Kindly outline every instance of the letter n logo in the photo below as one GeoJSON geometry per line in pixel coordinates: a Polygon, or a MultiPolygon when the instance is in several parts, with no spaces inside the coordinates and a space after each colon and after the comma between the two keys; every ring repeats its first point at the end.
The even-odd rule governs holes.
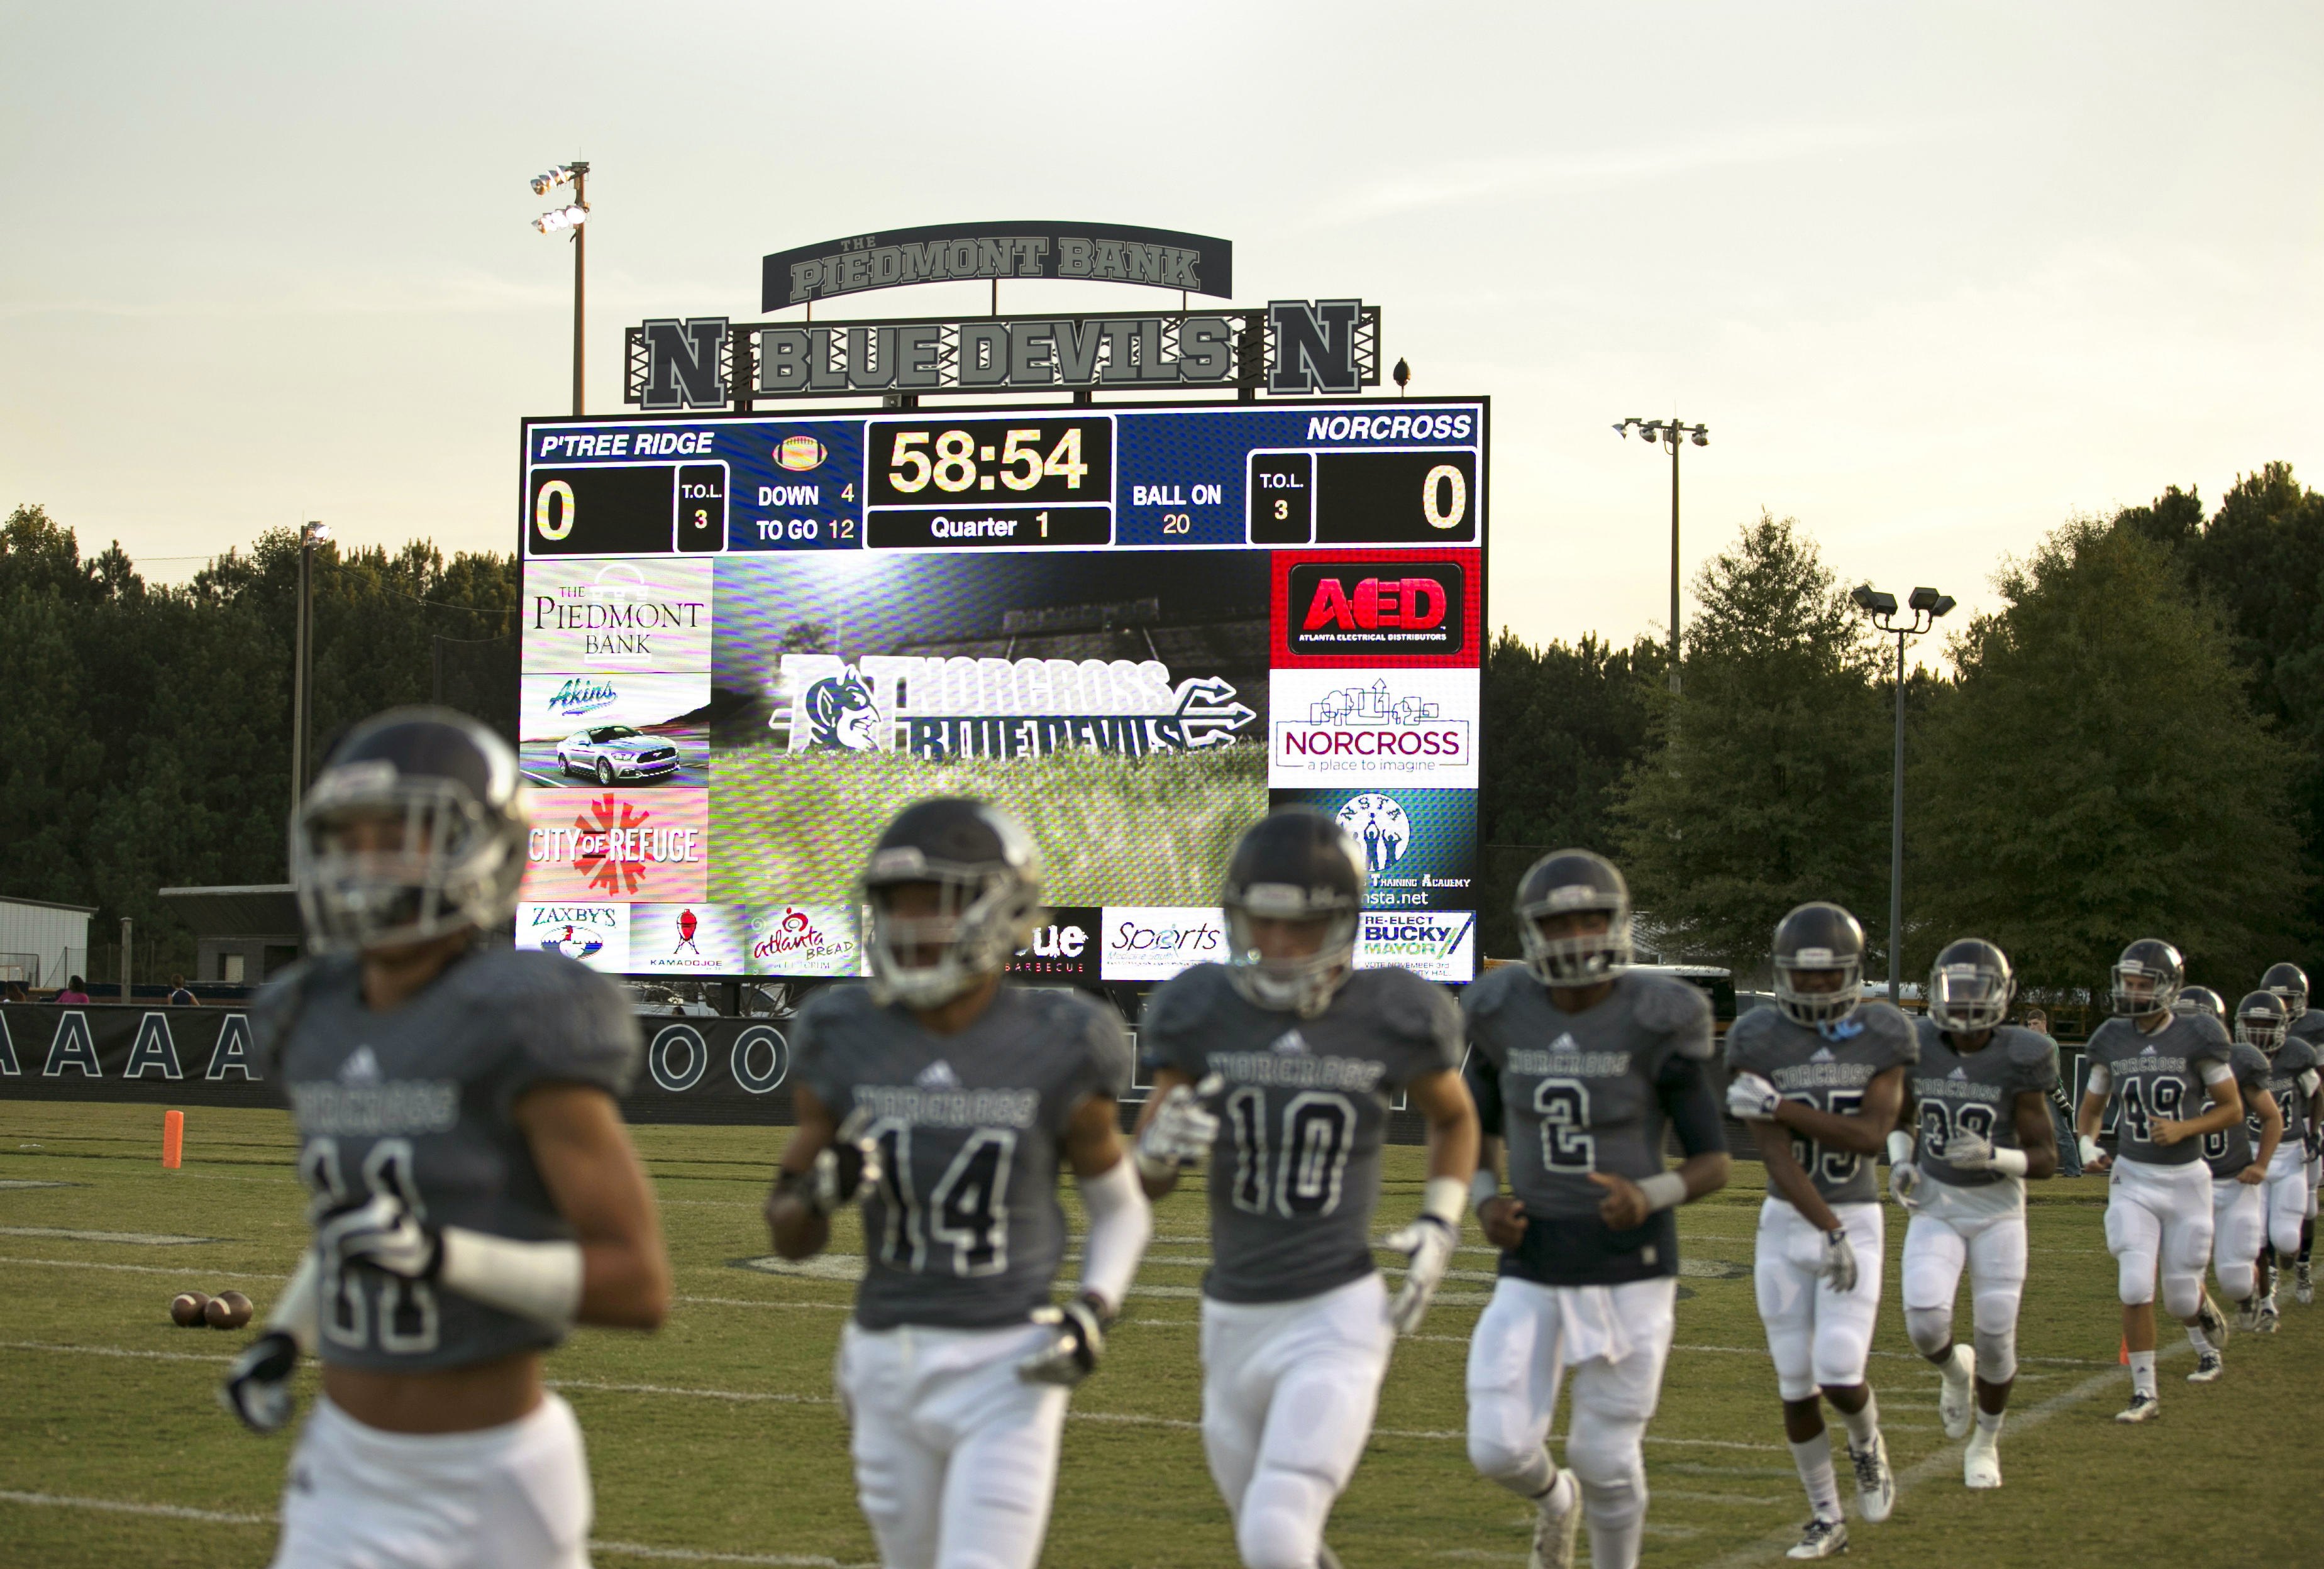
{"type": "Polygon", "coordinates": [[[641,403],[645,409],[713,408],[724,407],[724,394],[719,362],[728,330],[728,318],[649,319],[641,324],[648,359],[648,373],[641,403]]]}
{"type": "Polygon", "coordinates": [[[1360,299],[1316,301],[1284,300],[1269,301],[1268,309],[1274,351],[1268,387],[1275,393],[1322,392],[1352,394],[1361,390],[1356,356],[1355,328],[1362,309],[1360,299]]]}

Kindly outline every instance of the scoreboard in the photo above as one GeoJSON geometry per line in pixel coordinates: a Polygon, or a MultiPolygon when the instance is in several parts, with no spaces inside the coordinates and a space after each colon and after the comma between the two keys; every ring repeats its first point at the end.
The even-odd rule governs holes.
{"type": "Polygon", "coordinates": [[[1045,852],[1052,920],[1019,960],[1023,973],[1091,981],[1157,979],[1225,950],[1215,896],[1228,847],[1270,804],[1305,801],[1336,815],[1363,847],[1371,884],[1359,956],[1457,983],[1472,977],[1489,406],[1483,399],[1326,403],[947,408],[525,421],[520,513],[523,583],[520,744],[536,813],[518,935],[618,973],[801,977],[861,973],[862,918],[853,881],[881,825],[910,799],[953,792],[991,798],[1024,820],[1045,852]]]}

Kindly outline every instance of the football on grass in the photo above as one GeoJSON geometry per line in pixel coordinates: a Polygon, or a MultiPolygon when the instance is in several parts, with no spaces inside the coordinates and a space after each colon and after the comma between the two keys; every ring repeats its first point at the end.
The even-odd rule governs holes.
{"type": "Polygon", "coordinates": [[[229,1330],[243,1327],[248,1324],[252,1317],[253,1306],[249,1298],[239,1291],[229,1290],[208,1301],[204,1310],[205,1319],[211,1327],[229,1330]]]}
{"type": "Polygon", "coordinates": [[[180,1326],[201,1326],[206,1321],[205,1314],[211,1299],[198,1291],[188,1291],[177,1295],[170,1303],[170,1312],[173,1323],[180,1326]]]}

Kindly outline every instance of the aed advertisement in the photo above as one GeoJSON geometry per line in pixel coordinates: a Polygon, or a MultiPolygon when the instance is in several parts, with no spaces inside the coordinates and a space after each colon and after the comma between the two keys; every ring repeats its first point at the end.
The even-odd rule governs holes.
{"type": "Polygon", "coordinates": [[[823,977],[865,973],[859,874],[879,830],[906,804],[940,793],[988,799],[1019,818],[1042,850],[1051,917],[1011,970],[1060,983],[1162,978],[1225,950],[1216,897],[1232,843],[1273,804],[1304,800],[1339,817],[1364,849],[1370,911],[1416,916],[1367,939],[1364,953],[1463,982],[1474,974],[1473,938],[1440,919],[1473,908],[1487,497],[1483,404],[1121,406],[526,422],[521,544],[521,760],[534,794],[518,939],[620,975],[823,977]]]}

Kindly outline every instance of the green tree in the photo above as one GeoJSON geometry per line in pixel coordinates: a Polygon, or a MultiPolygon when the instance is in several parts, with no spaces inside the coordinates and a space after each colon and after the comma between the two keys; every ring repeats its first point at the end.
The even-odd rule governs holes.
{"type": "MultiPolygon", "coordinates": [[[[1886,904],[1890,734],[1877,687],[1881,651],[1796,520],[1763,515],[1694,579],[1700,610],[1683,643],[1682,694],[1658,698],[1649,753],[1627,774],[1616,810],[1622,859],[1642,912],[1660,931],[1664,950],[1755,970],[1768,952],[1774,925],[1789,908],[1811,899],[1831,899],[1863,915],[1886,904]]],[[[1868,935],[1878,940],[1880,921],[1867,920],[1868,935]]]]}
{"type": "Polygon", "coordinates": [[[2299,828],[2286,804],[2293,753],[2253,711],[2229,637],[2213,613],[2186,592],[2180,566],[2152,528],[2080,519],[2065,525],[1995,580],[2006,608],[1975,619],[1950,647],[1959,687],[1932,714],[1911,787],[1916,874],[1908,885],[1923,963],[1934,944],[1966,933],[1985,936],[2009,951],[2024,984],[2053,991],[2100,986],[2121,948],[2143,935],[2166,938],[2188,955],[2192,977],[2234,994],[2281,951],[2300,896],[2299,828]]]}
{"type": "Polygon", "coordinates": [[[1481,679],[1484,762],[1480,805],[1481,832],[1489,843],[1558,848],[1579,847],[1612,854],[1617,841],[1609,813],[1625,770],[1644,753],[1647,741],[1652,684],[1661,680],[1667,663],[1663,646],[1643,638],[1624,650],[1587,633],[1576,646],[1554,640],[1536,648],[1505,628],[1487,650],[1481,679]]]}

